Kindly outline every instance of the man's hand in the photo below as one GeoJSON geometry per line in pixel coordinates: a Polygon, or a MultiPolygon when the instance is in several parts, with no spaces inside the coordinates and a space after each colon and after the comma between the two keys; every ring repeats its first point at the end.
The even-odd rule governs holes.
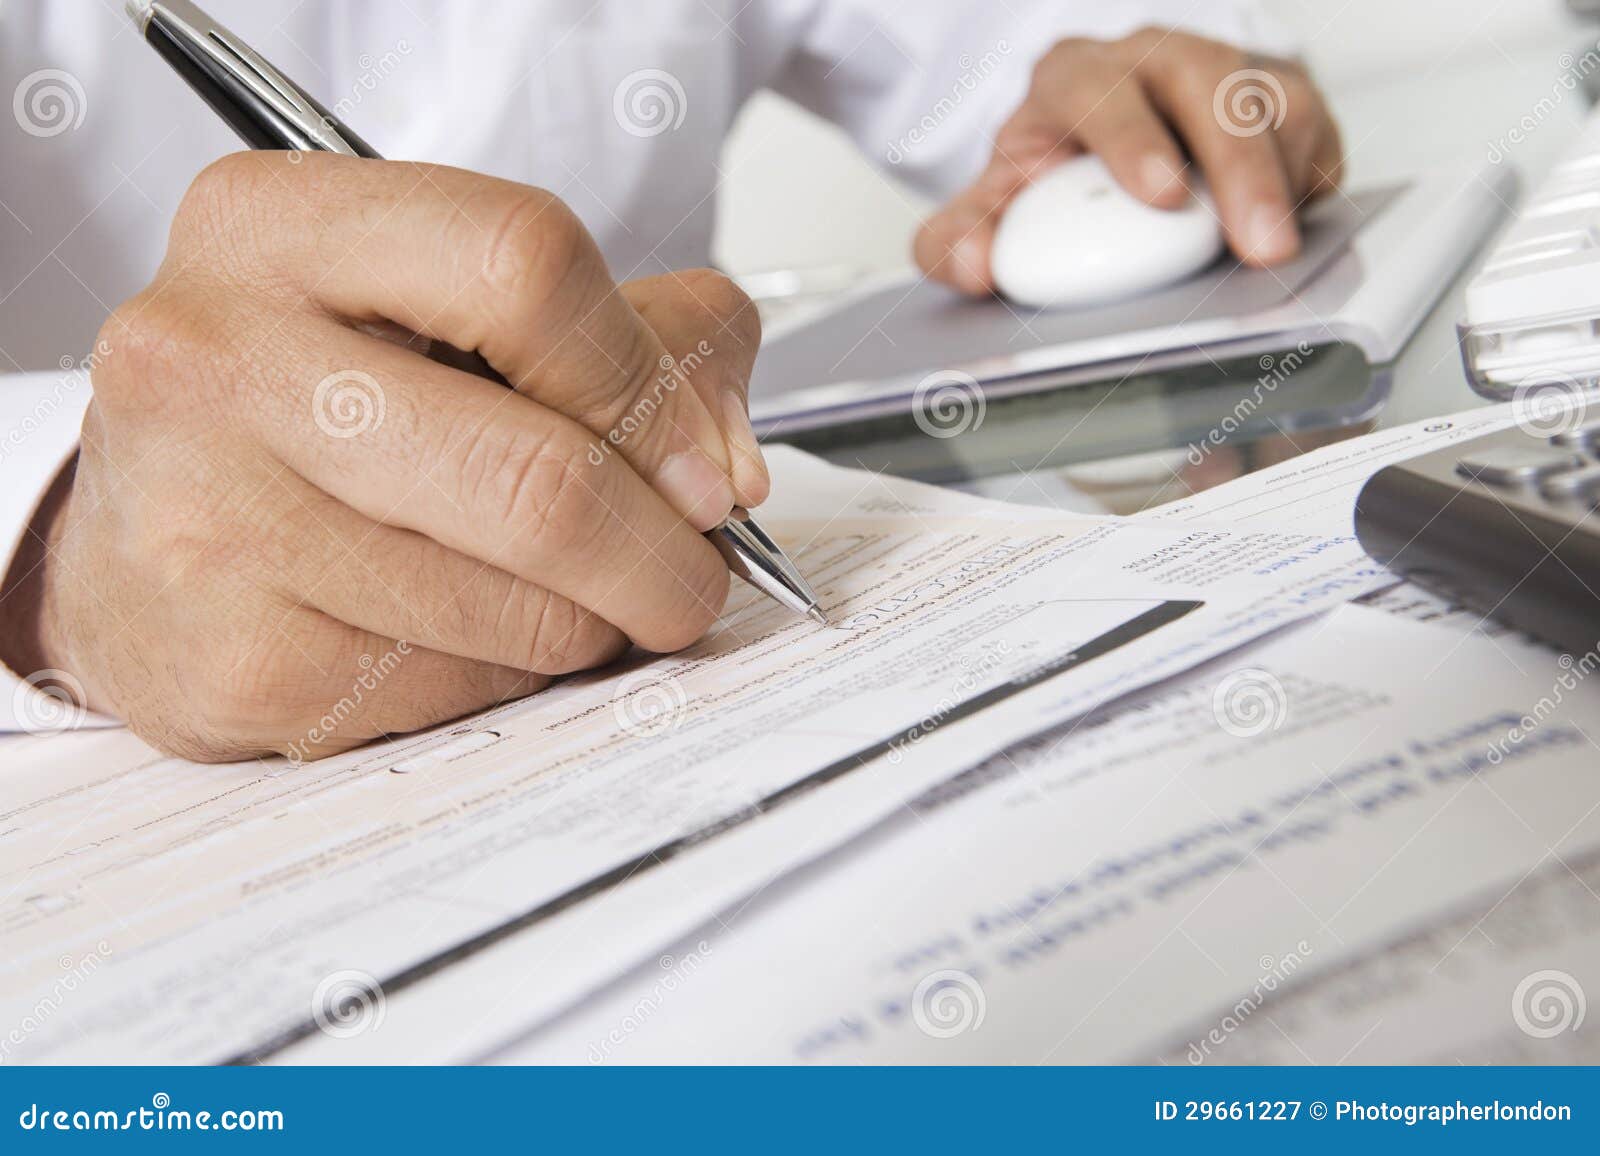
{"type": "Polygon", "coordinates": [[[632,643],[663,652],[694,642],[721,612],[730,575],[701,531],[766,496],[766,473],[745,416],[745,391],[760,329],[749,299],[709,270],[654,278],[618,290],[584,227],[552,194],[458,170],[305,154],[251,153],[226,158],[198,177],[177,214],[166,260],[154,283],[111,316],[75,470],[56,485],[5,599],[23,631],[4,658],[24,675],[47,668],[69,672],[93,707],[124,717],[141,736],[169,752],[211,761],[276,751],[307,759],[447,719],[615,658],[632,643]],[[408,332],[479,354],[513,389],[428,359],[408,332]]]}
{"type": "Polygon", "coordinates": [[[926,221],[916,238],[915,253],[919,265],[937,279],[973,294],[993,291],[989,259],[995,230],[1006,204],[1025,184],[1068,157],[1087,152],[1100,156],[1123,187],[1154,206],[1173,208],[1186,202],[1191,157],[1210,188],[1229,245],[1242,261],[1265,267],[1297,254],[1301,242],[1294,214],[1300,205],[1337,187],[1342,165],[1341,138],[1320,94],[1299,63],[1250,55],[1228,45],[1169,29],[1147,29],[1115,42],[1070,38],[1059,43],[1036,64],[1028,96],[998,134],[993,159],[977,182],[926,221]]]}

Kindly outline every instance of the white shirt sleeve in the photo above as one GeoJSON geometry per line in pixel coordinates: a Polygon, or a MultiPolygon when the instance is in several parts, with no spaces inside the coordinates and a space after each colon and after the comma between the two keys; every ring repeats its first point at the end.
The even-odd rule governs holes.
{"type": "Polygon", "coordinates": [[[797,48],[773,89],[844,128],[873,162],[935,198],[947,198],[975,178],[989,158],[996,133],[1025,96],[1034,63],[1058,40],[1070,36],[1116,39],[1147,25],[1174,26],[1257,50],[1292,53],[1294,39],[1253,0],[1142,0],[1109,4],[1101,0],[1011,0],[1007,3],[923,2],[890,6],[878,0],[820,0],[799,34],[797,48]]]}
{"type": "MultiPolygon", "coordinates": [[[[81,422],[91,394],[87,370],[70,364],[59,373],[0,376],[0,564],[0,577],[8,572],[41,499],[77,446],[81,422]]],[[[61,681],[43,683],[58,688],[53,694],[40,690],[27,679],[40,677],[41,672],[10,670],[0,663],[0,732],[56,730],[64,726],[97,727],[120,725],[111,720],[76,709],[59,697],[61,681]]]]}

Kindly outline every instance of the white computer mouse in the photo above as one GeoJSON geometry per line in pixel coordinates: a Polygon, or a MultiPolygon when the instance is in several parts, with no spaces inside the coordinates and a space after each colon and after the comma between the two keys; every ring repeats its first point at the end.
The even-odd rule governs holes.
{"type": "Polygon", "coordinates": [[[1223,236],[1212,206],[1203,191],[1192,195],[1187,206],[1172,210],[1152,207],[1121,188],[1098,157],[1086,156],[1069,160],[1039,178],[1018,194],[1006,209],[998,227],[991,257],[995,283],[1004,296],[1027,307],[1087,307],[1129,298],[1187,278],[1212,263],[1223,249],[1223,236]]]}

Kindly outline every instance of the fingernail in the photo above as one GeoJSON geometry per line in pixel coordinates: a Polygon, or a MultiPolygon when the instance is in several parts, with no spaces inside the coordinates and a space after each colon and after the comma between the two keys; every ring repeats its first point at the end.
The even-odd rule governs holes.
{"type": "Polygon", "coordinates": [[[1291,256],[1298,246],[1297,233],[1291,216],[1286,216],[1271,205],[1257,205],[1249,214],[1242,240],[1246,259],[1259,264],[1270,264],[1291,256]]]}
{"type": "Polygon", "coordinates": [[[692,526],[701,531],[710,529],[724,520],[733,507],[735,499],[732,486],[726,474],[720,469],[699,449],[690,449],[673,455],[665,461],[658,472],[656,482],[657,488],[692,526]]]}
{"type": "Polygon", "coordinates": [[[730,442],[733,461],[733,483],[739,503],[746,506],[759,505],[767,497],[770,490],[770,480],[763,456],[749,419],[745,400],[738,392],[730,391],[723,394],[723,407],[726,431],[730,442]]]}
{"type": "Polygon", "coordinates": [[[1160,154],[1149,154],[1141,162],[1141,179],[1147,198],[1152,200],[1161,198],[1175,188],[1184,188],[1185,184],[1181,172],[1174,167],[1168,158],[1160,154]]]}

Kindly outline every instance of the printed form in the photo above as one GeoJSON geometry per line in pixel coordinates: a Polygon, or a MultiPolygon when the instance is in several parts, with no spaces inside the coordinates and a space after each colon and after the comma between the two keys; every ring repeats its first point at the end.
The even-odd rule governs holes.
{"type": "Polygon", "coordinates": [[[601,996],[493,1052],[503,1062],[1229,1063],[1594,1062],[1594,1033],[1579,1030],[1585,994],[1600,985],[1600,654],[1564,664],[1553,651],[1507,638],[1482,638],[1352,605],[1237,652],[1073,726],[1018,745],[911,804],[899,817],[681,942],[601,996]]]}
{"type": "Polygon", "coordinates": [[[762,518],[814,582],[835,625],[819,629],[740,589],[712,634],[685,653],[622,663],[449,726],[298,767],[281,760],[208,767],[163,758],[124,732],[79,732],[5,739],[6,776],[0,777],[0,931],[0,1037],[6,1061],[443,1058],[472,1054],[504,1037],[507,1025],[550,1017],[713,915],[879,822],[914,797],[1014,742],[1389,581],[1348,537],[1293,529],[1144,524],[1033,511],[831,466],[782,448],[771,455],[777,495],[762,518]],[[376,1004],[386,1021],[380,1032],[344,1032],[347,1012],[376,1004]]]}

